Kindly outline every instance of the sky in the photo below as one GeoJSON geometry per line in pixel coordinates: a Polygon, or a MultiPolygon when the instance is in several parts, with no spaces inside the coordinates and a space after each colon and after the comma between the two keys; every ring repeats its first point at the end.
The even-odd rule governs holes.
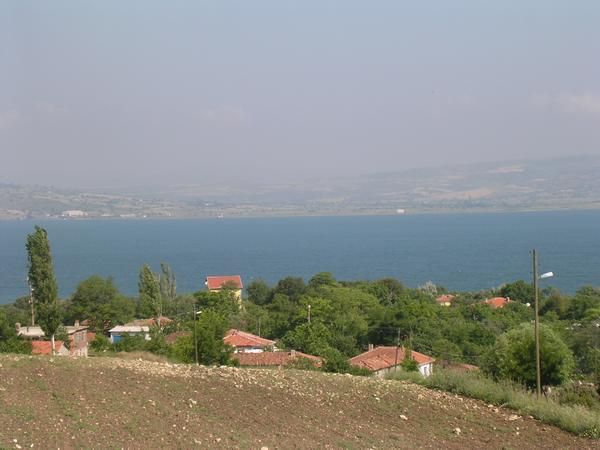
{"type": "Polygon", "coordinates": [[[0,3],[0,182],[79,187],[99,187],[250,182],[291,182],[464,163],[557,157],[578,154],[600,155],[600,2],[593,0],[418,1],[286,0],[260,1],[53,1],[5,0],[0,3]]]}

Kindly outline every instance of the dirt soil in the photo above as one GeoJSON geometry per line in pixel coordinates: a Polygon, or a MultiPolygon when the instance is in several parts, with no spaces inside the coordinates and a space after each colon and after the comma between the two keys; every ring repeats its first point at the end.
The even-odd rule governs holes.
{"type": "Polygon", "coordinates": [[[527,417],[518,416],[513,411],[489,406],[484,403],[398,381],[382,381],[368,378],[290,370],[262,369],[213,368],[104,357],[81,359],[0,355],[0,448],[74,449],[79,448],[182,448],[251,448],[255,449],[308,448],[384,449],[423,448],[465,449],[600,448],[599,442],[577,437],[527,417]]]}

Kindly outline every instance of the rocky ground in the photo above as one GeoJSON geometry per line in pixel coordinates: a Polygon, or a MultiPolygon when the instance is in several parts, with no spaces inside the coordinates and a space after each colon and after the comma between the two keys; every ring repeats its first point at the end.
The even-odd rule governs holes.
{"type": "Polygon", "coordinates": [[[264,449],[291,448],[366,448],[375,449],[398,448],[499,448],[600,448],[597,441],[582,439],[506,409],[492,407],[483,403],[397,381],[383,381],[359,377],[290,370],[265,370],[199,367],[158,362],[112,358],[77,359],[0,355],[0,448],[61,448],[247,448],[264,449]]]}

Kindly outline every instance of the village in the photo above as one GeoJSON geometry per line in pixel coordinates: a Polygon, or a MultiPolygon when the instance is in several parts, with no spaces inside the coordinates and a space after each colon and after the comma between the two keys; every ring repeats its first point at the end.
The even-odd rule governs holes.
{"type": "MultiPolygon", "coordinates": [[[[281,348],[276,341],[240,329],[229,329],[223,338],[223,342],[232,348],[232,360],[241,367],[281,368],[285,366],[306,367],[320,368],[323,364],[323,357],[309,354],[295,349],[281,348]]],[[[369,344],[365,352],[349,358],[348,362],[351,366],[364,369],[378,379],[404,368],[407,359],[413,360],[417,371],[424,377],[431,376],[435,365],[462,371],[475,371],[480,369],[472,364],[451,362],[447,360],[438,361],[433,357],[402,346],[399,342],[397,346],[369,344]]],[[[88,320],[85,319],[64,327],[68,337],[68,341],[56,340],[53,353],[52,344],[40,326],[16,324],[16,332],[19,337],[30,342],[32,347],[32,355],[50,355],[80,357],[94,356],[94,352],[90,352],[90,345],[96,338],[97,331],[93,331],[88,320]]],[[[137,319],[127,323],[117,325],[106,331],[111,344],[118,344],[125,337],[138,337],[150,342],[152,329],[162,333],[166,330],[175,330],[176,320],[165,316],[137,319]]],[[[207,276],[205,283],[208,292],[216,293],[227,291],[243,308],[243,286],[241,275],[231,276],[207,276]]],[[[163,335],[167,345],[173,345],[178,338],[191,335],[192,331],[171,331],[163,335]]],[[[501,308],[513,301],[509,298],[495,297],[482,301],[493,309],[501,308]]],[[[436,298],[437,304],[443,307],[450,307],[457,296],[444,293],[436,298]]]]}

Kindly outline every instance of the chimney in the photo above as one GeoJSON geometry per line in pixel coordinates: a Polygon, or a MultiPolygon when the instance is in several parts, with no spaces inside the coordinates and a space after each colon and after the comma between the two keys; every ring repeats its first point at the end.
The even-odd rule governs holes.
{"type": "Polygon", "coordinates": [[[16,331],[18,335],[19,333],[21,328],[21,324],[20,323],[16,323],[15,325],[16,327],[16,331]]]}
{"type": "Polygon", "coordinates": [[[290,357],[295,358],[296,356],[296,351],[292,349],[290,352],[290,357]]]}
{"type": "Polygon", "coordinates": [[[80,325],[80,324],[79,320],[75,320],[75,321],[74,325],[76,329],[78,329],[80,325]]]}
{"type": "Polygon", "coordinates": [[[368,343],[368,351],[372,351],[374,349],[374,345],[370,343],[369,345],[368,343]]]}

